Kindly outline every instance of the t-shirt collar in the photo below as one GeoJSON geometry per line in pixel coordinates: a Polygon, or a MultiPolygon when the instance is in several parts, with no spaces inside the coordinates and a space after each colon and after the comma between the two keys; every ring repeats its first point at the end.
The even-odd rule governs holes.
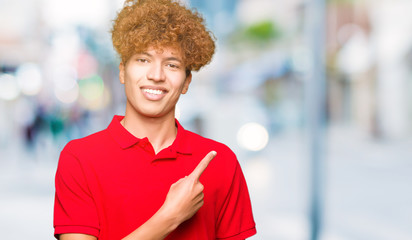
{"type": "MultiPolygon", "coordinates": [[[[123,149],[128,148],[138,143],[144,139],[137,138],[133,135],[125,128],[123,126],[120,122],[124,117],[124,116],[115,115],[112,120],[107,129],[113,138],[119,145],[123,149]]],[[[177,128],[177,134],[176,138],[173,143],[169,148],[174,151],[181,154],[191,154],[192,152],[190,142],[187,135],[187,131],[183,128],[176,118],[175,121],[177,128]]]]}

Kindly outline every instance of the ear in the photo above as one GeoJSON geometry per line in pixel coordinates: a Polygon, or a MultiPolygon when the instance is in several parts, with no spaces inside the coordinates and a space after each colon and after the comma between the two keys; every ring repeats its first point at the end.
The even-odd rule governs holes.
{"type": "Polygon", "coordinates": [[[192,73],[189,73],[186,77],[182,91],[182,94],[188,93],[187,92],[192,79],[192,73]]]}
{"type": "Polygon", "coordinates": [[[125,67],[123,62],[124,61],[120,62],[119,67],[119,79],[122,84],[126,83],[125,82],[124,78],[125,72],[125,67]]]}

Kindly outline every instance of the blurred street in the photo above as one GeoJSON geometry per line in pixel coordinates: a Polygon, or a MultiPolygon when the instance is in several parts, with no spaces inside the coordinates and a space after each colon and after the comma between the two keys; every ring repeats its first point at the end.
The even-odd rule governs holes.
{"type": "MultiPolygon", "coordinates": [[[[412,1],[408,0],[286,0],[180,0],[204,16],[207,27],[216,37],[216,52],[211,63],[199,72],[192,72],[193,78],[188,93],[182,96],[177,105],[176,117],[185,128],[228,145],[237,155],[248,182],[258,233],[252,240],[412,240],[412,234],[412,46],[412,1]],[[314,237],[316,226],[320,226],[320,238],[314,237]]],[[[86,136],[107,127],[114,114],[124,115],[126,99],[123,86],[118,79],[120,59],[113,49],[110,32],[115,15],[125,0],[0,0],[0,240],[30,239],[35,240],[53,239],[54,176],[60,151],[69,140],[86,136]]]]}
{"type": "MultiPolygon", "coordinates": [[[[325,224],[322,240],[412,240],[412,192],[409,187],[412,180],[412,150],[412,138],[392,142],[374,141],[347,127],[331,127],[326,137],[327,141],[326,163],[327,167],[325,186],[327,190],[325,201],[324,218],[325,224]]],[[[241,164],[246,176],[250,190],[258,233],[253,239],[277,239],[300,240],[307,239],[308,223],[306,216],[308,192],[307,185],[308,179],[307,164],[305,158],[306,146],[302,134],[290,134],[271,139],[268,145],[261,153],[251,156],[239,156],[241,164]]],[[[38,149],[38,153],[22,151],[23,147],[17,142],[6,149],[1,149],[0,177],[0,231],[4,240],[30,239],[37,240],[52,239],[52,212],[54,188],[53,181],[58,153],[51,146],[38,149]]]]}

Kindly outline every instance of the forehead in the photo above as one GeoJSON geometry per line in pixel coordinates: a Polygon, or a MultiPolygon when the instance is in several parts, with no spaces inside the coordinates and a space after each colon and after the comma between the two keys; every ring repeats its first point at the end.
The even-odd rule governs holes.
{"type": "Polygon", "coordinates": [[[172,56],[181,60],[183,60],[183,54],[180,48],[174,47],[149,47],[145,50],[141,52],[143,53],[155,56],[172,56]]]}

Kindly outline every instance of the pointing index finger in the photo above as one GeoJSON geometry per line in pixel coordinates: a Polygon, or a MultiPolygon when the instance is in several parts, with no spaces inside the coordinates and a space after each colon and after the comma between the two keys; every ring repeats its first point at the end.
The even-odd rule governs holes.
{"type": "Polygon", "coordinates": [[[192,177],[196,179],[197,180],[199,179],[201,175],[207,167],[211,161],[217,154],[215,151],[212,151],[208,153],[200,162],[190,175],[192,177]]]}

